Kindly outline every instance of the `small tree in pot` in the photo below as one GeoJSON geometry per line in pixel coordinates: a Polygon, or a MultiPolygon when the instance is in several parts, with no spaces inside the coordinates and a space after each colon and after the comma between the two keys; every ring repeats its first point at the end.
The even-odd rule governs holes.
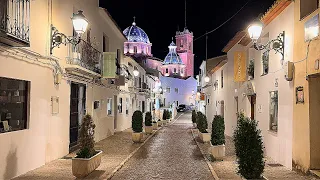
{"type": "Polygon", "coordinates": [[[224,119],[223,117],[219,115],[215,115],[213,120],[212,123],[211,143],[212,146],[210,148],[211,155],[216,159],[222,159],[225,155],[225,128],[224,119]]]}
{"type": "Polygon", "coordinates": [[[145,131],[147,134],[151,134],[153,130],[152,117],[151,112],[147,112],[145,116],[145,131]]]}
{"type": "Polygon", "coordinates": [[[242,114],[238,114],[238,123],[234,133],[234,140],[237,159],[238,165],[239,170],[238,171],[244,178],[249,179],[260,179],[264,170],[265,163],[263,159],[263,143],[261,134],[261,130],[257,129],[258,124],[257,121],[251,119],[246,117],[242,114]]]}
{"type": "Polygon", "coordinates": [[[199,112],[198,111],[197,118],[197,126],[199,130],[200,134],[199,133],[200,137],[200,140],[201,138],[202,142],[209,142],[210,140],[210,133],[207,132],[208,126],[207,119],[205,115],[203,113],[199,112]]]}
{"type": "Polygon", "coordinates": [[[102,151],[96,151],[94,148],[94,133],[95,125],[90,115],[85,115],[82,121],[82,122],[79,134],[79,139],[80,151],[78,152],[76,157],[72,159],[72,171],[73,175],[79,178],[81,178],[87,176],[99,166],[101,162],[101,159],[102,151]]]}
{"type": "Polygon", "coordinates": [[[137,111],[134,112],[132,118],[132,131],[133,129],[132,138],[133,142],[141,142],[143,137],[143,132],[142,134],[143,128],[142,130],[143,124],[142,126],[143,122],[143,116],[142,112],[137,110],[137,111]]]}
{"type": "Polygon", "coordinates": [[[166,125],[168,116],[168,112],[165,108],[163,111],[163,118],[162,116],[163,121],[163,125],[166,125]]]}
{"type": "Polygon", "coordinates": [[[195,110],[192,110],[192,122],[194,127],[196,128],[197,124],[196,123],[197,116],[196,118],[197,114],[195,110]]]}

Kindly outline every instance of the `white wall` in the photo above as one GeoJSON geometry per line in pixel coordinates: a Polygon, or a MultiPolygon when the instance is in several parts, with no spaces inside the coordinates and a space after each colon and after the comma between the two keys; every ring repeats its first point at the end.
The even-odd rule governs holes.
{"type": "MultiPolygon", "coordinates": [[[[292,165],[292,135],[293,93],[293,83],[285,80],[281,62],[281,55],[273,53],[275,52],[270,50],[269,67],[269,74],[262,76],[262,52],[256,50],[251,48],[252,44],[250,44],[246,47],[237,44],[227,53],[228,59],[228,63],[214,73],[211,78],[212,82],[218,81],[218,90],[215,91],[213,86],[206,90],[210,97],[210,103],[207,107],[207,112],[208,120],[211,122],[215,114],[221,114],[220,104],[215,102],[224,100],[224,104],[226,129],[225,134],[232,136],[237,123],[236,116],[237,111],[235,97],[238,97],[239,104],[238,111],[244,111],[246,116],[250,117],[251,113],[251,106],[248,97],[242,95],[246,92],[246,83],[235,83],[233,79],[234,77],[234,53],[237,51],[245,51],[247,54],[247,65],[250,59],[255,59],[255,78],[251,81],[255,88],[257,100],[256,98],[255,118],[259,123],[259,128],[261,129],[265,148],[265,155],[280,163],[291,169],[292,165]],[[269,91],[278,91],[279,102],[278,105],[278,132],[276,133],[269,131],[269,106],[270,102],[269,91]],[[221,70],[224,70],[224,89],[221,88],[221,70]],[[275,87],[275,79],[278,79],[278,87],[275,87]],[[257,110],[259,106],[263,107],[261,112],[257,110]]],[[[274,20],[264,28],[262,35],[262,43],[266,43],[268,40],[275,39],[281,31],[285,31],[285,54],[284,61],[293,61],[293,35],[294,31],[293,16],[293,2],[274,20]]]]}
{"type": "MultiPolygon", "coordinates": [[[[176,102],[177,100],[179,104],[183,104],[190,105],[190,101],[192,100],[192,91],[197,92],[197,81],[192,77],[189,78],[185,80],[183,79],[174,78],[161,76],[160,79],[162,86],[163,90],[164,90],[168,87],[170,87],[170,93],[166,92],[163,93],[163,99],[164,97],[166,102],[166,106],[167,108],[170,102],[171,105],[174,101],[176,102]],[[178,93],[175,92],[175,88],[178,88],[178,93]]],[[[194,102],[193,100],[193,104],[195,104],[194,102]]]]}

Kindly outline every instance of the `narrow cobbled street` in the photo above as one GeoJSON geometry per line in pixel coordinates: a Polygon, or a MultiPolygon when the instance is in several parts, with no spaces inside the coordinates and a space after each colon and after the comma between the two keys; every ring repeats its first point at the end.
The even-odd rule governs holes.
{"type": "Polygon", "coordinates": [[[145,145],[141,147],[133,157],[112,177],[112,180],[135,179],[193,179],[199,179],[203,180],[208,179],[213,179],[212,175],[203,157],[192,136],[191,130],[192,126],[191,119],[191,113],[184,113],[173,123],[167,126],[158,131],[145,145]]]}

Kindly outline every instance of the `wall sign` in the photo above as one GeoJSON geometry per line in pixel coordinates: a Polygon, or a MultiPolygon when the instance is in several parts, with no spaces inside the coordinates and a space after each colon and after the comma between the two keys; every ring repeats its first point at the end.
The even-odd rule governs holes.
{"type": "Polygon", "coordinates": [[[306,42],[311,40],[318,36],[319,34],[319,14],[317,14],[317,15],[308,20],[305,24],[305,40],[306,42]]]}
{"type": "Polygon", "coordinates": [[[302,86],[298,86],[300,87],[296,87],[296,104],[303,104],[304,102],[304,91],[302,86]]]}
{"type": "Polygon", "coordinates": [[[246,72],[247,74],[246,65],[246,53],[244,51],[234,52],[234,81],[237,82],[242,82],[246,81],[246,72]]]}

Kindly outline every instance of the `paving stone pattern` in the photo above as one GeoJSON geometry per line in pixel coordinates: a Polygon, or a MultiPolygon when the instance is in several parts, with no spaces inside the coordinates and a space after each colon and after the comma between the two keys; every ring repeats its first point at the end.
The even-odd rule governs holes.
{"type": "MultiPolygon", "coordinates": [[[[226,136],[226,156],[223,161],[217,161],[211,162],[211,164],[214,170],[220,179],[227,180],[241,180],[241,178],[237,173],[237,165],[236,160],[234,143],[232,138],[228,136],[226,136]]],[[[266,163],[265,170],[263,176],[270,180],[314,180],[318,179],[312,176],[306,176],[299,174],[296,172],[292,171],[287,168],[283,166],[272,166],[268,164],[277,164],[272,159],[268,158],[266,158],[266,163]]],[[[210,155],[208,150],[210,146],[210,143],[201,143],[199,138],[197,135],[196,130],[193,130],[194,135],[195,133],[196,141],[200,143],[198,143],[203,152],[206,152],[205,156],[209,159],[211,159],[210,155]]]]}
{"type": "Polygon", "coordinates": [[[175,123],[165,127],[156,133],[154,137],[138,150],[136,154],[112,177],[112,180],[146,180],[155,179],[178,180],[188,179],[193,180],[205,180],[214,179],[198,147],[193,139],[191,129],[192,129],[191,118],[191,113],[188,113],[181,116],[175,123]]]}

